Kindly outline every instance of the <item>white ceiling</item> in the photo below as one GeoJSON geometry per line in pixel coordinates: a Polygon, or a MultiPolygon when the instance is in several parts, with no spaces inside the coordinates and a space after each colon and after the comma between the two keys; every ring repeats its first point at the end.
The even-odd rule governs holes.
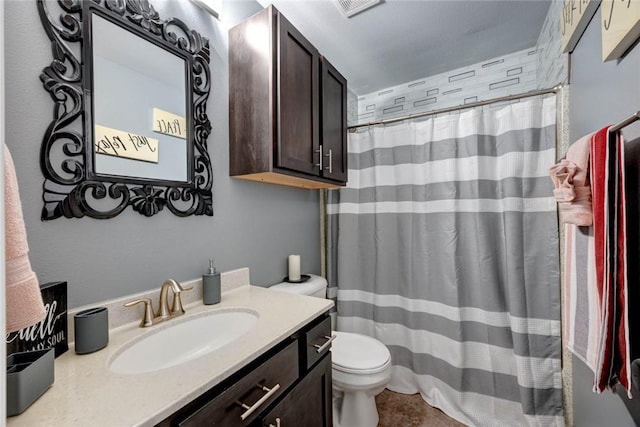
{"type": "Polygon", "coordinates": [[[344,17],[332,0],[257,0],[262,6],[273,5],[348,79],[349,88],[361,95],[458,68],[531,47],[535,45],[550,4],[550,0],[388,0],[351,18],[344,17]]]}

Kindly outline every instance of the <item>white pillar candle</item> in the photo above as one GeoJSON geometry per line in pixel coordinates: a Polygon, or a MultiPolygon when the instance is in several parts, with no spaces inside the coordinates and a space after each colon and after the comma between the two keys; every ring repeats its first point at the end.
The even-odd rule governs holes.
{"type": "Polygon", "coordinates": [[[291,281],[298,281],[301,279],[300,270],[300,255],[289,255],[288,260],[288,279],[291,281]]]}

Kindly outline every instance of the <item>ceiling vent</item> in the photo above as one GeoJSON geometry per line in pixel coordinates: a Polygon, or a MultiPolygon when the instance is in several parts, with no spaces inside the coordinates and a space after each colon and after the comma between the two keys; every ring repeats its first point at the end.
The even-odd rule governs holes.
{"type": "Polygon", "coordinates": [[[349,18],[374,6],[381,3],[381,0],[335,0],[335,3],[340,11],[348,18],[349,18]]]}

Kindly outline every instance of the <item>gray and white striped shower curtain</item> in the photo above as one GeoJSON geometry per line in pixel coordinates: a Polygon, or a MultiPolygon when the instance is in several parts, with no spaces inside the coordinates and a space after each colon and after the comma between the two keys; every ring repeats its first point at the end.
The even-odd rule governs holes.
{"type": "Polygon", "coordinates": [[[389,389],[404,393],[420,393],[427,402],[469,426],[564,426],[562,403],[558,225],[548,168],[555,163],[555,96],[519,102],[500,109],[476,109],[462,113],[385,127],[373,127],[349,136],[349,185],[344,189],[329,191],[327,204],[329,297],[337,297],[338,330],[364,333],[376,337],[388,346],[392,354],[393,371],[389,389]]]}

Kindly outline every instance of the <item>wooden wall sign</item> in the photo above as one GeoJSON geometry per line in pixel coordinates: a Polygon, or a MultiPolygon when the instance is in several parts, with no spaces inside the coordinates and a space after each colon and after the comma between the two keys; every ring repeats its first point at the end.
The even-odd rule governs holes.
{"type": "Polygon", "coordinates": [[[185,117],[173,114],[157,108],[153,108],[153,130],[156,132],[180,138],[186,139],[187,135],[187,126],[185,117]]]}
{"type": "Polygon", "coordinates": [[[95,129],[94,141],[95,153],[151,162],[158,163],[159,153],[158,148],[160,142],[156,139],[110,128],[96,124],[95,129]]]}
{"type": "Polygon", "coordinates": [[[53,347],[55,352],[55,358],[68,350],[67,304],[67,282],[51,282],[40,285],[41,292],[46,311],[46,315],[44,319],[36,324],[6,335],[6,355],[18,352],[28,351],[41,350],[53,347]]]}
{"type": "Polygon", "coordinates": [[[585,30],[589,22],[597,10],[600,0],[564,0],[561,18],[561,23],[560,28],[561,30],[562,52],[572,52],[581,36],[585,30]]]}
{"type": "Polygon", "coordinates": [[[620,58],[633,44],[640,36],[640,0],[603,0],[601,13],[602,17],[602,47],[603,61],[607,61],[620,58]]]}

